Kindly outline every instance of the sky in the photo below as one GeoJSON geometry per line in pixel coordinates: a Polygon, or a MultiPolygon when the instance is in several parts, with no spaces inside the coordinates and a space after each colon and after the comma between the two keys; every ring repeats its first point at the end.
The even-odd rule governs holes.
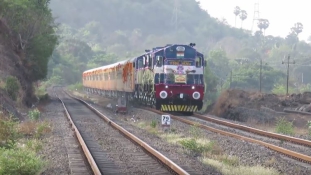
{"type": "MultiPolygon", "coordinates": [[[[229,24],[229,25],[234,26],[235,24],[235,16],[233,13],[235,6],[239,6],[242,10],[246,10],[248,14],[248,18],[243,22],[243,28],[251,30],[253,21],[255,3],[259,3],[259,17],[264,18],[269,20],[270,24],[269,28],[266,31],[266,35],[271,35],[275,36],[286,37],[290,31],[290,28],[293,27],[296,22],[301,22],[303,25],[303,31],[299,35],[300,40],[306,40],[311,34],[311,19],[310,21],[311,12],[310,7],[307,0],[296,0],[294,1],[290,0],[286,1],[276,0],[196,0],[200,1],[201,7],[207,11],[211,16],[220,19],[225,18],[229,24]]],[[[237,19],[237,27],[241,28],[241,20],[237,19]]],[[[254,22],[254,31],[258,29],[257,22],[254,22]]]]}

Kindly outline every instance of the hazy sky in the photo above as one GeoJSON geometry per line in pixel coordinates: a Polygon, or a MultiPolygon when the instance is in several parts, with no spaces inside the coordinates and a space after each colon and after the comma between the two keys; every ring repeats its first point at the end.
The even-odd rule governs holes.
{"type": "MultiPolygon", "coordinates": [[[[235,22],[235,17],[233,13],[235,6],[238,6],[242,9],[246,10],[248,14],[248,18],[243,22],[243,28],[251,30],[254,13],[254,4],[259,1],[260,18],[265,18],[269,20],[270,24],[269,28],[266,31],[266,35],[269,35],[285,37],[289,32],[291,27],[297,22],[301,22],[304,27],[302,32],[299,37],[302,40],[306,40],[311,34],[311,19],[310,21],[311,12],[310,7],[307,0],[297,0],[293,1],[291,0],[286,1],[276,0],[196,0],[200,2],[202,8],[207,10],[209,14],[213,17],[220,18],[218,19],[225,18],[230,25],[234,26],[235,22]]],[[[241,27],[241,22],[237,17],[237,27],[241,27]]],[[[254,27],[257,31],[257,22],[255,22],[254,27]]]]}

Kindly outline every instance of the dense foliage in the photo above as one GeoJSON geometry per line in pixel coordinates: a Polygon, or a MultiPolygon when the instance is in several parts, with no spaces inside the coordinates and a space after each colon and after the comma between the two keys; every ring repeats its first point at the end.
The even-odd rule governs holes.
{"type": "Polygon", "coordinates": [[[55,34],[54,28],[55,26],[51,11],[49,7],[50,0],[2,0],[0,3],[0,16],[2,21],[6,24],[9,31],[8,33],[5,33],[6,39],[11,42],[5,42],[7,43],[11,43],[15,51],[21,55],[21,59],[22,65],[25,69],[30,81],[34,82],[35,81],[45,78],[47,74],[47,65],[49,58],[52,54],[55,46],[57,43],[57,37],[55,34]]]}

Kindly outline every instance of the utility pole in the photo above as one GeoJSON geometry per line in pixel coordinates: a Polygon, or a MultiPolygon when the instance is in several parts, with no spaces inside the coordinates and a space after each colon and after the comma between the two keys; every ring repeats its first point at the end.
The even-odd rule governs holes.
{"type": "Polygon", "coordinates": [[[293,62],[290,62],[290,55],[288,55],[287,58],[287,62],[282,61],[282,64],[287,64],[287,84],[286,91],[286,95],[289,95],[288,91],[289,79],[289,65],[291,64],[295,64],[295,63],[294,59],[293,62]]]}
{"type": "Polygon", "coordinates": [[[232,73],[232,69],[230,72],[230,82],[229,89],[231,89],[232,79],[232,75],[233,77],[232,73]]]}
{"type": "Polygon", "coordinates": [[[260,59],[260,75],[259,80],[260,78],[259,82],[260,86],[260,94],[262,91],[262,59],[260,59]]]}

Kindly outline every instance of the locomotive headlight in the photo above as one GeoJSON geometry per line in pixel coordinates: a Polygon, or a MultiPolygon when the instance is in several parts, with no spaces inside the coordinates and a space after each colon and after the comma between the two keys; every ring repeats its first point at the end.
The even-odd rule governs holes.
{"type": "Polygon", "coordinates": [[[195,89],[195,86],[192,86],[192,89],[195,89]]]}
{"type": "Polygon", "coordinates": [[[162,99],[165,99],[168,95],[166,91],[161,91],[160,94],[159,94],[162,99]]]}
{"type": "Polygon", "coordinates": [[[166,88],[168,88],[167,84],[165,87],[166,88]]]}
{"type": "Polygon", "coordinates": [[[198,99],[200,98],[200,93],[198,92],[194,92],[192,95],[193,98],[197,100],[198,99]]]}

